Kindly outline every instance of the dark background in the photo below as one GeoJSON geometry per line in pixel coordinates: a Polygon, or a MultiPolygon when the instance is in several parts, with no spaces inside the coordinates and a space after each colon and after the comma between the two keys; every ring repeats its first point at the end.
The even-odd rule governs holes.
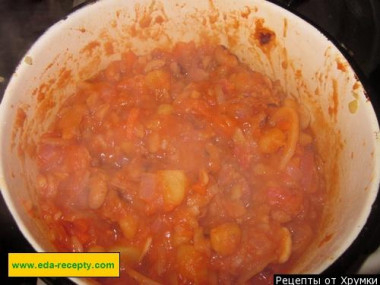
{"type": "MultiPolygon", "coordinates": [[[[294,12],[318,27],[330,37],[338,47],[349,59],[366,88],[379,118],[380,85],[380,0],[271,0],[274,2],[294,12]]],[[[19,61],[37,38],[50,26],[87,2],[94,1],[76,0],[0,0],[0,94],[2,98],[6,86],[19,61]]],[[[354,243],[344,255],[324,273],[330,274],[343,273],[355,273],[367,256],[380,245],[380,206],[379,197],[378,197],[367,225],[354,243]]],[[[36,278],[28,278],[6,279],[7,273],[7,252],[34,252],[32,248],[19,231],[0,194],[0,283],[31,284],[36,284],[36,278]]],[[[64,284],[70,282],[66,279],[44,279],[45,283],[64,284]]]]}

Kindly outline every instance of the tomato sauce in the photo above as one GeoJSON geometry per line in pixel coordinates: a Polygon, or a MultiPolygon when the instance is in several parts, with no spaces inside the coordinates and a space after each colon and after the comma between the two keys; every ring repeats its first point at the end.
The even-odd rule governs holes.
{"type": "Polygon", "coordinates": [[[90,80],[78,83],[76,92],[66,100],[49,129],[40,139],[37,149],[38,174],[37,183],[40,217],[48,227],[51,240],[59,252],[121,252],[120,278],[98,279],[101,283],[204,284],[271,283],[273,272],[287,272],[293,260],[301,255],[316,236],[324,202],[323,176],[309,124],[310,117],[299,102],[283,93],[278,83],[251,69],[223,46],[197,46],[191,43],[178,43],[170,50],[154,50],[149,54],[138,56],[129,50],[90,80]]]}

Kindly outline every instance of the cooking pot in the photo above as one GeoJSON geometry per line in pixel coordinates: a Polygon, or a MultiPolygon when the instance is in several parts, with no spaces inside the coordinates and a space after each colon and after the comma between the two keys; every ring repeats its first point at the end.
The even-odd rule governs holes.
{"type": "Polygon", "coordinates": [[[321,231],[311,246],[292,268],[292,272],[303,273],[320,273],[335,261],[353,242],[365,224],[378,191],[380,175],[380,134],[378,122],[370,101],[361,83],[347,60],[328,38],[312,26],[294,14],[272,3],[263,0],[161,1],[139,0],[129,1],[110,0],[97,2],[80,9],[51,27],[32,47],[23,58],[8,85],[0,108],[0,149],[1,153],[0,170],[0,186],[7,205],[23,234],[37,251],[54,251],[45,228],[30,212],[36,204],[35,193],[36,168],[33,147],[52,121],[60,105],[75,89],[76,82],[87,79],[94,75],[111,61],[119,58],[121,52],[130,49],[138,54],[148,53],[156,47],[169,48],[179,41],[191,41],[223,44],[253,69],[279,81],[285,93],[296,98],[311,114],[311,126],[316,137],[318,150],[323,165],[328,196],[323,215],[321,231]]]}

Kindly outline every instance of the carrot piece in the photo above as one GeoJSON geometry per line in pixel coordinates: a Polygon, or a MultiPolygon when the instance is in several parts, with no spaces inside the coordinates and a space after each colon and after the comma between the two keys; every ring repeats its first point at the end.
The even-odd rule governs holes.
{"type": "Polygon", "coordinates": [[[138,108],[132,108],[128,116],[126,124],[126,138],[130,140],[131,139],[134,137],[134,131],[135,125],[139,115],[140,111],[140,109],[138,108]]]}
{"type": "Polygon", "coordinates": [[[171,82],[171,78],[169,73],[161,69],[156,69],[158,70],[153,70],[147,73],[144,79],[144,82],[149,89],[154,90],[169,90],[170,88],[171,82]]]}
{"type": "Polygon", "coordinates": [[[130,72],[133,68],[138,59],[138,58],[132,51],[128,51],[128,52],[122,54],[121,62],[120,64],[120,68],[123,73],[130,72]]]}

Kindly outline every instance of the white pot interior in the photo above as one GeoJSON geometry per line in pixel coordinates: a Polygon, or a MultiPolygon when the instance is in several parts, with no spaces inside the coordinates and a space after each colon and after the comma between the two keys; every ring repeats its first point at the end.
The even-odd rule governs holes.
{"type": "Polygon", "coordinates": [[[6,91],[1,107],[1,167],[0,177],[2,192],[7,204],[23,233],[37,251],[52,250],[41,226],[28,214],[28,210],[33,204],[34,167],[30,147],[44,130],[62,101],[72,92],[76,82],[92,76],[124,50],[130,48],[138,54],[146,53],[158,46],[169,47],[178,41],[212,41],[223,44],[254,69],[280,81],[285,92],[295,97],[313,113],[312,126],[317,137],[319,150],[326,173],[327,189],[330,197],[326,207],[323,230],[314,244],[292,271],[318,273],[325,269],[344,252],[356,237],[365,223],[378,190],[380,159],[380,136],[375,114],[362,86],[349,65],[337,48],[321,33],[298,17],[271,3],[259,0],[205,1],[189,1],[179,0],[162,2],[109,0],[98,2],[74,13],[48,30],[28,52],[17,69],[6,91]],[[255,32],[261,25],[275,34],[270,45],[263,47],[255,38],[255,32]]]}

